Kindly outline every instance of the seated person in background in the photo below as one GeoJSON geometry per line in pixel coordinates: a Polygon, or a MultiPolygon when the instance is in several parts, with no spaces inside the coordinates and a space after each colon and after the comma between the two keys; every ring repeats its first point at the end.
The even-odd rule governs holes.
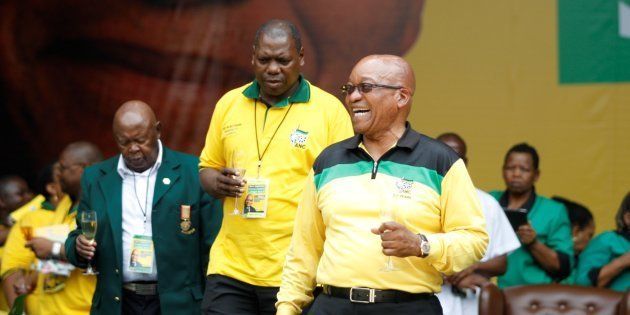
{"type": "Polygon", "coordinates": [[[574,247],[574,264],[570,276],[564,279],[561,283],[566,284],[575,284],[577,273],[577,266],[580,253],[585,249],[589,242],[593,237],[595,230],[594,220],[592,214],[588,208],[580,204],[558,196],[554,196],[553,199],[564,204],[567,209],[572,231],[574,247]]]}
{"type": "Polygon", "coordinates": [[[630,290],[630,193],[628,193],[624,199],[615,217],[617,230],[615,231],[608,231],[600,234],[591,241],[580,256],[577,275],[576,284],[607,288],[618,291],[624,292],[630,290]]]}
{"type": "MultiPolygon", "coordinates": [[[[454,315],[459,314],[476,314],[478,307],[478,298],[477,289],[483,284],[489,282],[490,278],[504,274],[507,267],[507,254],[520,247],[520,243],[503,210],[496,200],[484,191],[477,189],[477,194],[481,203],[486,222],[486,227],[489,237],[488,247],[486,253],[480,262],[474,264],[463,270],[445,278],[445,282],[442,287],[442,291],[437,295],[442,306],[444,314],[454,315]]],[[[445,133],[436,138],[453,149],[467,165],[467,146],[463,139],[455,133],[445,133]]]]}
{"type": "Polygon", "coordinates": [[[503,178],[507,187],[505,191],[494,191],[490,193],[497,199],[502,207],[510,209],[523,209],[527,212],[528,224],[520,225],[516,232],[522,244],[521,248],[508,255],[508,265],[506,273],[500,277],[498,283],[500,287],[531,284],[543,284],[560,281],[570,275],[573,257],[573,245],[569,220],[565,207],[560,203],[536,194],[534,184],[540,176],[538,152],[533,147],[525,143],[521,143],[510,148],[505,157],[503,168],[503,178]]]}

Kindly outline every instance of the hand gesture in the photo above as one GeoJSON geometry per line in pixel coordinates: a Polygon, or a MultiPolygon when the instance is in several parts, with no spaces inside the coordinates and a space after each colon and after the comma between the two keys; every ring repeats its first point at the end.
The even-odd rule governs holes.
{"type": "Polygon", "coordinates": [[[534,243],[536,240],[537,233],[536,232],[530,224],[529,223],[524,225],[519,226],[518,230],[516,232],[517,235],[523,245],[528,246],[534,243]]]}
{"type": "Polygon", "coordinates": [[[380,235],[382,241],[383,253],[387,256],[405,257],[414,256],[418,256],[421,254],[419,237],[407,229],[404,225],[394,222],[386,222],[381,224],[378,228],[374,228],[371,230],[373,234],[380,235]]]}

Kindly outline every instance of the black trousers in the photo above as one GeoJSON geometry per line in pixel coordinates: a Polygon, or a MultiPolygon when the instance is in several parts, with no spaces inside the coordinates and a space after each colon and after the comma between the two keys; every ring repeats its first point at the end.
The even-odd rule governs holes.
{"type": "Polygon", "coordinates": [[[278,287],[265,287],[252,285],[232,278],[220,275],[211,275],[207,277],[205,291],[202,306],[202,313],[216,315],[274,315],[276,311],[275,306],[277,299],[278,287]]]}
{"type": "Polygon", "coordinates": [[[334,297],[324,294],[320,294],[314,301],[310,310],[309,315],[336,315],[340,314],[357,315],[376,315],[391,314],[402,315],[406,314],[421,315],[443,315],[442,309],[438,298],[434,295],[408,302],[398,303],[376,303],[370,304],[354,303],[347,299],[334,297]]]}
{"type": "Polygon", "coordinates": [[[159,299],[159,295],[140,295],[128,290],[123,289],[122,304],[122,315],[161,315],[160,303],[159,299]]]}

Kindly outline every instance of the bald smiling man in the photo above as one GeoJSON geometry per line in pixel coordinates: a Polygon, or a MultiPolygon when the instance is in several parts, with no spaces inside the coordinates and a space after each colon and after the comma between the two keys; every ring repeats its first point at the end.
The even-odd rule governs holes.
{"type": "Polygon", "coordinates": [[[95,242],[91,242],[84,236],[80,225],[70,235],[65,246],[69,262],[85,269],[88,259],[99,272],[96,290],[92,302],[91,314],[194,314],[199,312],[203,291],[208,252],[221,220],[220,204],[201,189],[199,183],[196,157],[167,149],[160,141],[161,125],[151,108],[141,101],[130,101],[123,104],[116,113],[113,124],[113,132],[120,154],[85,170],[81,185],[82,192],[78,216],[89,210],[97,212],[98,226],[95,242]]]}
{"type": "Polygon", "coordinates": [[[440,290],[443,273],[448,275],[468,267],[483,256],[488,240],[484,220],[476,193],[462,160],[451,150],[441,143],[414,131],[406,120],[411,108],[415,84],[414,74],[409,64],[400,57],[388,55],[374,55],[363,58],[352,70],[347,84],[342,87],[356,136],[330,146],[318,156],[307,179],[303,197],[297,212],[294,231],[283,272],[277,306],[279,314],[298,314],[313,299],[312,292],[317,282],[323,285],[323,293],[317,296],[311,309],[311,314],[443,314],[440,304],[434,293],[440,290]]]}

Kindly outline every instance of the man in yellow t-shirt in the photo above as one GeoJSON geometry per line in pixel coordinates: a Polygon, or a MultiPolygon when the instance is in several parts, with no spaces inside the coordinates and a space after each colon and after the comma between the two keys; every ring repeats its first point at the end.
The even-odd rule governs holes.
{"type": "MultiPolygon", "coordinates": [[[[83,271],[79,269],[73,269],[68,277],[51,275],[45,275],[43,286],[44,291],[40,296],[40,309],[45,310],[45,314],[55,314],[72,315],[89,314],[97,277],[90,275],[82,275],[83,271]]],[[[76,229],[76,208],[80,193],[80,180],[85,168],[102,160],[102,154],[96,146],[87,142],[76,142],[68,145],[62,152],[59,159],[60,179],[61,189],[68,194],[72,202],[72,206],[55,212],[52,225],[67,225],[70,231],[76,229]]],[[[62,243],[53,241],[43,237],[35,237],[27,244],[39,259],[45,259],[52,258],[58,260],[66,260],[65,249],[62,243]]]]}
{"type": "Polygon", "coordinates": [[[282,268],[292,232],[295,213],[308,171],[318,154],[329,145],[353,135],[348,113],[338,99],[309,83],[299,72],[305,60],[299,33],[293,24],[287,21],[271,20],[258,29],[253,47],[252,63],[256,78],[252,83],[235,89],[225,94],[216,105],[200,160],[200,179],[204,190],[218,198],[224,198],[222,227],[211,251],[206,288],[202,309],[205,313],[220,314],[273,314],[282,268]],[[251,195],[248,206],[257,210],[244,212],[244,203],[247,195],[251,195]]]}

